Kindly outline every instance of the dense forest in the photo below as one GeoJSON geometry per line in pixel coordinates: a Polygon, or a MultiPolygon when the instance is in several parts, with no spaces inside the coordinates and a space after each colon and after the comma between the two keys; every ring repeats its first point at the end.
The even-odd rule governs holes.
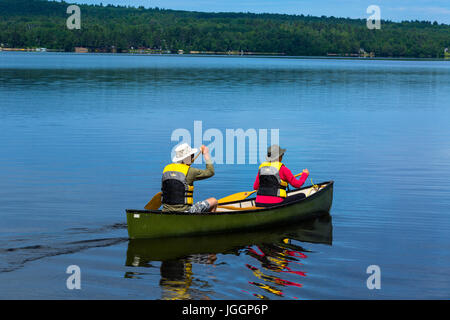
{"type": "Polygon", "coordinates": [[[23,0],[0,0],[0,43],[4,47],[41,47],[73,51],[76,46],[108,49],[115,48],[119,51],[143,47],[175,52],[179,50],[190,51],[215,51],[274,52],[288,55],[321,56],[331,53],[337,54],[356,53],[362,48],[368,52],[374,52],[376,56],[393,57],[443,57],[445,47],[450,47],[450,26],[428,21],[406,21],[399,23],[382,20],[380,30],[368,30],[365,19],[354,19],[330,17],[318,17],[299,15],[236,13],[211,13],[180,11],[155,8],[150,9],[108,5],[78,5],[81,9],[81,30],[69,30],[66,25],[66,20],[70,16],[66,11],[69,4],[63,1],[23,0]]]}

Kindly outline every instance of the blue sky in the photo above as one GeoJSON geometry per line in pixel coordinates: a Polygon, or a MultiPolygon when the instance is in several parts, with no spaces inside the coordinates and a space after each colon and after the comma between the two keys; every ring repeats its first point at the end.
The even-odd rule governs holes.
{"type": "Polygon", "coordinates": [[[340,17],[361,18],[367,18],[366,8],[370,5],[378,5],[381,10],[381,18],[394,21],[411,20],[427,20],[450,24],[450,0],[65,0],[69,2],[96,4],[102,3],[106,4],[110,3],[115,4],[151,7],[157,7],[169,9],[189,10],[213,12],[221,11],[244,12],[262,12],[277,13],[300,14],[319,16],[323,15],[340,17]]]}

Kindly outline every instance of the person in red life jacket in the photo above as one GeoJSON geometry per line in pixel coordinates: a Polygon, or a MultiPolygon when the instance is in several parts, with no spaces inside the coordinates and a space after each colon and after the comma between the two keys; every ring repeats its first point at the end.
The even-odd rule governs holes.
{"type": "Polygon", "coordinates": [[[273,145],[268,148],[266,159],[267,161],[262,163],[259,168],[253,187],[257,191],[256,204],[257,207],[265,207],[293,202],[306,196],[302,193],[287,198],[287,194],[286,190],[289,184],[295,188],[300,188],[305,182],[309,175],[308,169],[304,169],[298,180],[287,167],[281,161],[286,150],[277,145],[273,145]]]}

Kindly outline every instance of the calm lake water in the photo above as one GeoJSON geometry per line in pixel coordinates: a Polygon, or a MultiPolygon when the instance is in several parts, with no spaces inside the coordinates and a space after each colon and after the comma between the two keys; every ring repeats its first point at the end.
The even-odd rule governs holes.
{"type": "MultiPolygon", "coordinates": [[[[381,299],[450,299],[450,61],[383,61],[246,57],[145,56],[94,54],[0,53],[0,298],[109,299],[381,299]],[[162,167],[170,161],[172,131],[180,127],[192,131],[196,120],[202,121],[203,129],[279,129],[280,144],[287,149],[284,162],[294,173],[308,167],[314,182],[335,180],[333,206],[329,216],[283,228],[233,235],[129,242],[126,227],[125,208],[142,208],[159,189],[162,167]],[[68,290],[66,268],[76,264],[82,269],[81,290],[68,290]],[[366,285],[369,265],[378,265],[381,270],[381,290],[369,290],[366,285]]],[[[215,178],[196,183],[196,201],[211,196],[219,198],[238,191],[251,190],[258,164],[217,164],[215,178]]]]}

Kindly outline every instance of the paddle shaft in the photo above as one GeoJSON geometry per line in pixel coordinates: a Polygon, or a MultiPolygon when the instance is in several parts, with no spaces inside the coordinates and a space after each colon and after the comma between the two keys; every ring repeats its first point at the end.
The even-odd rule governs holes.
{"type": "Polygon", "coordinates": [[[202,152],[203,151],[199,151],[192,161],[192,165],[199,156],[202,152]]]}

